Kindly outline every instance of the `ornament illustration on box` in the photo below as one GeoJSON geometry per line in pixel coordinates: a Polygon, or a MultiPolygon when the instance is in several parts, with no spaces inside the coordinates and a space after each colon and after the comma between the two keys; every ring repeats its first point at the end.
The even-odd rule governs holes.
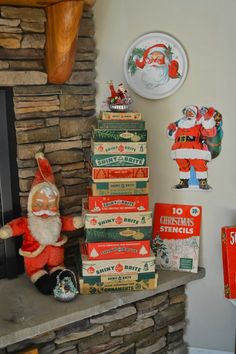
{"type": "Polygon", "coordinates": [[[42,294],[49,295],[54,294],[55,298],[61,301],[71,301],[78,293],[76,286],[75,275],[69,269],[65,269],[64,264],[64,245],[67,241],[67,237],[60,232],[66,231],[72,231],[83,227],[83,222],[81,216],[60,216],[59,209],[59,192],[56,186],[52,168],[42,152],[35,155],[38,167],[32,185],[28,198],[28,215],[13,220],[0,229],[0,239],[6,239],[10,237],[23,235],[23,241],[22,246],[19,252],[24,258],[25,271],[31,281],[42,294]]]}
{"type": "Polygon", "coordinates": [[[166,97],[175,92],[183,83],[187,74],[187,58],[184,50],[178,41],[171,36],[164,33],[156,32],[158,33],[150,33],[140,37],[131,45],[126,54],[124,62],[124,69],[125,77],[130,87],[137,93],[145,98],[156,99],[166,97]]]}
{"type": "Polygon", "coordinates": [[[209,191],[213,189],[208,183],[208,163],[219,155],[221,151],[221,144],[223,136],[222,123],[222,115],[213,107],[206,107],[204,106],[199,109],[196,105],[188,105],[182,110],[183,115],[180,119],[168,125],[167,133],[169,138],[174,141],[171,150],[171,158],[176,161],[179,169],[179,182],[172,188],[176,190],[190,190],[209,191]]]}

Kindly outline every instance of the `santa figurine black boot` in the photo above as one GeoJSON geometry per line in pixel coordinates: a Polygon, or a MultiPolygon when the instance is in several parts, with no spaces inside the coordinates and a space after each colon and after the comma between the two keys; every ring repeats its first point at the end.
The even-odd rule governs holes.
{"type": "Polygon", "coordinates": [[[51,295],[53,292],[54,284],[49,274],[47,273],[44,274],[34,282],[34,284],[36,287],[42,294],[47,295],[51,295]]]}
{"type": "Polygon", "coordinates": [[[207,181],[206,177],[205,179],[199,179],[199,188],[203,190],[210,190],[211,188],[207,182],[207,181]]]}
{"type": "Polygon", "coordinates": [[[180,179],[180,182],[176,185],[173,187],[176,189],[182,189],[187,188],[189,187],[188,180],[189,179],[180,179]]]}

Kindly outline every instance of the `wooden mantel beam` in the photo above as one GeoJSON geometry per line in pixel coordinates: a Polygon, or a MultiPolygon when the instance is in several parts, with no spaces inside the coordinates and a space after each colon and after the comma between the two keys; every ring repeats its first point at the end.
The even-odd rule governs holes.
{"type": "MultiPolygon", "coordinates": [[[[13,6],[19,6],[38,7],[45,7],[61,2],[68,1],[66,0],[0,0],[0,5],[13,6]]],[[[86,6],[93,6],[96,0],[76,0],[79,1],[83,1],[86,6]]]]}
{"type": "Polygon", "coordinates": [[[76,46],[79,29],[80,21],[83,11],[84,5],[89,6],[93,6],[96,0],[0,0],[0,5],[15,6],[44,7],[47,15],[46,34],[45,57],[45,64],[48,76],[48,83],[61,84],[68,80],[72,71],[76,53],[76,46]]]}
{"type": "Polygon", "coordinates": [[[45,57],[45,64],[48,75],[48,81],[51,83],[60,84],[66,81],[71,75],[76,53],[76,48],[79,26],[84,4],[83,1],[68,0],[53,5],[46,8],[47,17],[46,34],[45,57]]]}

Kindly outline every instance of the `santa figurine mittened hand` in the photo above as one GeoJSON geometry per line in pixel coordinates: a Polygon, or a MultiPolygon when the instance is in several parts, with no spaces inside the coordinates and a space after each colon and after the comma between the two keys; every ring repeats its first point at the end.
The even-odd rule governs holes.
{"type": "Polygon", "coordinates": [[[79,229],[84,227],[84,218],[81,216],[76,216],[74,217],[73,218],[73,224],[75,228],[75,229],[79,229]]]}
{"type": "Polygon", "coordinates": [[[0,239],[4,239],[3,240],[10,238],[12,235],[11,228],[7,225],[6,225],[1,228],[0,229],[0,239]]]}

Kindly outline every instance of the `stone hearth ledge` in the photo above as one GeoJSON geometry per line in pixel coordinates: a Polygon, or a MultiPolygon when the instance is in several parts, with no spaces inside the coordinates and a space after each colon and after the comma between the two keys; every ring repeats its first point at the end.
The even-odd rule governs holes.
{"type": "Polygon", "coordinates": [[[159,279],[157,289],[144,291],[122,292],[107,293],[91,295],[80,295],[73,301],[69,303],[64,303],[56,301],[52,296],[41,295],[28,280],[24,274],[16,279],[12,280],[8,280],[4,279],[0,280],[0,349],[21,341],[35,337],[67,325],[71,323],[104,313],[115,308],[138,301],[186,284],[192,281],[205,277],[205,269],[200,267],[198,273],[166,271],[159,271],[159,279]]]}

